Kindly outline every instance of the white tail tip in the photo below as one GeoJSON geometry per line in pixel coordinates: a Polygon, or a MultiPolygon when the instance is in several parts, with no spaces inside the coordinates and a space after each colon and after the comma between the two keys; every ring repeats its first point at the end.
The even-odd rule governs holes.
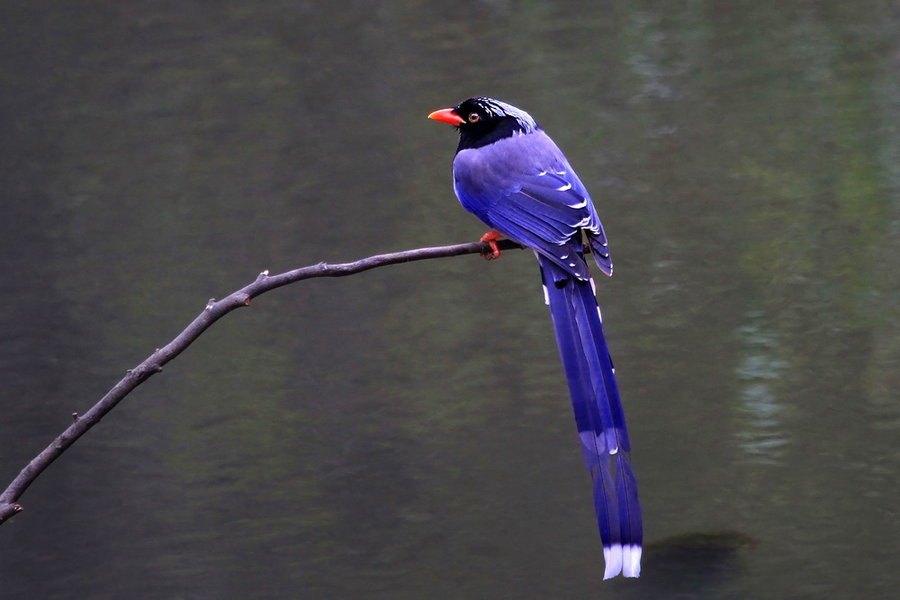
{"type": "Polygon", "coordinates": [[[642,547],[638,545],[625,545],[615,544],[603,549],[605,564],[604,580],[609,579],[621,574],[625,577],[634,578],[639,577],[641,568],[640,564],[642,552],[642,547]]]}

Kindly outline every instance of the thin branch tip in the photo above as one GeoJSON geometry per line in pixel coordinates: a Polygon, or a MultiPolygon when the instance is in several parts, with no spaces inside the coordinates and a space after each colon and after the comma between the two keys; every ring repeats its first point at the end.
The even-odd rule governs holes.
{"type": "Polygon", "coordinates": [[[4,522],[9,519],[25,509],[19,504],[14,502],[12,503],[6,503],[0,504],[0,524],[4,523],[4,522]]]}

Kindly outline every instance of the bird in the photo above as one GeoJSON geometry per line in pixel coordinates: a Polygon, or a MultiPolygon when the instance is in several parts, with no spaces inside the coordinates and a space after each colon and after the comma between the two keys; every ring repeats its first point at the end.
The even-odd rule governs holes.
{"type": "Polygon", "coordinates": [[[543,287],[568,385],[583,456],[592,479],[596,519],[603,548],[605,580],[616,576],[639,577],[641,566],[643,525],[636,478],[630,462],[630,442],[612,360],[606,343],[595,286],[585,255],[590,254],[600,271],[610,277],[613,271],[606,235],[589,193],[557,145],[528,113],[505,102],[486,97],[472,97],[452,107],[431,112],[427,118],[453,125],[459,131],[459,141],[453,162],[453,188],[462,206],[491,228],[480,240],[489,245],[484,258],[499,258],[500,251],[496,241],[504,237],[533,250],[539,263],[543,287]]]}

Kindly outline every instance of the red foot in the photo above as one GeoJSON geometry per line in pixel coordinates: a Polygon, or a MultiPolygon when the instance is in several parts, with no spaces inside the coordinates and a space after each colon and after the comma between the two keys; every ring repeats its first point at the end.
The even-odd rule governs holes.
{"type": "Polygon", "coordinates": [[[491,260],[499,258],[501,256],[501,252],[496,242],[500,239],[504,237],[502,233],[492,230],[486,233],[480,238],[480,242],[489,244],[490,248],[490,251],[486,251],[481,255],[487,260],[491,260]]]}

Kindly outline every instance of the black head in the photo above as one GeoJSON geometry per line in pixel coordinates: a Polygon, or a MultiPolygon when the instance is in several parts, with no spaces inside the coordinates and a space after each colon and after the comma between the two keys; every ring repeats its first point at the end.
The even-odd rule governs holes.
{"type": "Polygon", "coordinates": [[[460,134],[460,140],[457,152],[465,149],[482,147],[501,139],[540,130],[539,126],[528,113],[506,103],[486,97],[477,97],[466,100],[453,108],[434,112],[428,117],[450,123],[458,127],[460,134]]]}

